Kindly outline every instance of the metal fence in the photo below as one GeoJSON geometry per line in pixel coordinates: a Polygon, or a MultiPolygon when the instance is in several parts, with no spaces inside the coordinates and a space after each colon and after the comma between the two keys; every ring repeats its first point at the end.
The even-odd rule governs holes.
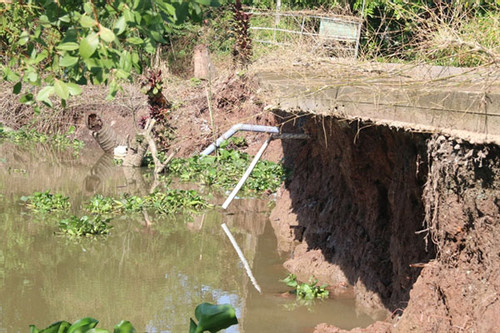
{"type": "Polygon", "coordinates": [[[278,45],[290,45],[305,40],[312,41],[313,48],[326,48],[336,53],[340,53],[344,56],[352,56],[356,58],[358,55],[362,19],[350,16],[315,15],[297,12],[257,12],[251,11],[250,29],[252,30],[253,40],[257,42],[278,45]]]}

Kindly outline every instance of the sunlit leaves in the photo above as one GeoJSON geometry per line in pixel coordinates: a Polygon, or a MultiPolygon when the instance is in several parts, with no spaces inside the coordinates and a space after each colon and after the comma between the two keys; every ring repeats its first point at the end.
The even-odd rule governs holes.
{"type": "Polygon", "coordinates": [[[52,102],[50,101],[49,97],[54,94],[55,90],[53,86],[46,86],[40,90],[37,95],[36,100],[42,102],[44,102],[49,105],[52,106],[52,102]]]}
{"type": "Polygon", "coordinates": [[[110,29],[103,27],[102,26],[99,35],[100,33],[100,38],[105,41],[107,42],[111,42],[115,39],[115,35],[110,29]]]}
{"type": "Polygon", "coordinates": [[[66,85],[70,94],[70,95],[75,96],[81,94],[82,90],[82,89],[79,85],[69,82],[71,83],[66,83],[66,85]]]}
{"type": "Polygon", "coordinates": [[[114,28],[116,35],[121,35],[125,30],[127,26],[127,24],[125,19],[123,16],[119,18],[115,24],[114,28]]]}
{"type": "Polygon", "coordinates": [[[195,316],[198,321],[198,325],[190,318],[190,324],[189,333],[201,333],[207,331],[212,332],[216,332],[234,325],[238,324],[235,310],[232,305],[228,304],[216,305],[208,303],[202,303],[195,308],[195,316]]]}
{"type": "MultiPolygon", "coordinates": [[[[96,327],[99,321],[95,319],[90,317],[86,317],[79,320],[72,324],[66,321],[59,321],[50,325],[46,328],[41,330],[37,329],[35,325],[29,325],[30,333],[109,333],[109,331],[105,329],[97,328],[96,327]]],[[[135,333],[136,331],[129,321],[122,320],[119,324],[115,325],[113,333],[135,333]]]]}
{"type": "Polygon", "coordinates": [[[69,42],[65,43],[62,43],[56,46],[57,51],[58,50],[65,51],[71,51],[79,49],[79,44],[75,42],[69,42]]]}
{"type": "Polygon", "coordinates": [[[96,25],[96,20],[88,16],[84,15],[82,15],[79,22],[82,27],[86,28],[90,28],[96,25]]]}
{"type": "MultiPolygon", "coordinates": [[[[0,33],[9,43],[5,55],[5,59],[12,59],[7,66],[3,66],[3,78],[15,84],[13,91],[18,94],[26,93],[30,89],[29,84],[42,87],[36,95],[35,101],[52,105],[51,99],[54,95],[63,100],[82,92],[74,85],[90,83],[106,84],[110,87],[109,99],[115,95],[122,80],[130,80],[134,72],[140,73],[151,59],[147,54],[153,54],[159,45],[167,42],[166,36],[176,29],[171,28],[187,19],[200,18],[202,5],[214,5],[215,0],[155,0],[151,1],[127,0],[112,2],[47,1],[35,0],[21,5],[16,2],[7,4],[0,20],[0,33]]],[[[33,103],[34,99],[22,98],[26,103],[33,103]]]]}
{"type": "Polygon", "coordinates": [[[57,95],[62,99],[64,100],[68,99],[69,95],[69,90],[67,86],[63,81],[59,80],[55,80],[54,86],[54,90],[57,95]]]}
{"type": "Polygon", "coordinates": [[[92,56],[96,50],[99,44],[99,40],[97,34],[91,34],[85,38],[80,42],[79,51],[80,56],[84,59],[90,58],[90,56],[92,56]]]}
{"type": "Polygon", "coordinates": [[[78,62],[78,57],[74,57],[67,54],[65,54],[65,56],[60,58],[59,64],[60,66],[65,67],[70,67],[74,65],[78,62]]]}
{"type": "Polygon", "coordinates": [[[27,31],[23,31],[21,35],[20,36],[18,43],[18,44],[22,46],[26,44],[29,40],[29,33],[27,31]]]}

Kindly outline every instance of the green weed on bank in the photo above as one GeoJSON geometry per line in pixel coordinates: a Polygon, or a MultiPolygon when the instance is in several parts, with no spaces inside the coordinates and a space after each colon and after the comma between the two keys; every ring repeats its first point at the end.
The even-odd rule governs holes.
{"type": "MultiPolygon", "coordinates": [[[[207,186],[228,190],[232,189],[243,175],[250,163],[253,157],[243,152],[229,149],[219,149],[217,155],[213,156],[195,156],[188,158],[181,158],[173,159],[167,167],[167,171],[173,176],[179,177],[182,181],[191,182],[197,182],[207,186]]],[[[267,191],[274,192],[277,190],[286,176],[285,169],[281,165],[268,161],[260,160],[245,183],[242,192],[246,195],[257,195],[267,191]]]]}
{"type": "Polygon", "coordinates": [[[81,140],[69,138],[77,130],[72,125],[66,133],[46,134],[39,132],[33,129],[23,128],[16,131],[11,130],[7,131],[0,127],[0,139],[8,140],[16,144],[29,144],[36,143],[49,144],[59,148],[72,148],[77,151],[83,148],[84,144],[81,140]]]}

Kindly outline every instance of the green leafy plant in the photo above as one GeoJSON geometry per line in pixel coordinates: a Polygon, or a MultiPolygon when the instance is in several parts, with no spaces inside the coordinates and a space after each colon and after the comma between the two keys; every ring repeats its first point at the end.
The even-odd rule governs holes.
{"type": "Polygon", "coordinates": [[[61,232],[73,237],[95,236],[108,234],[112,227],[109,223],[112,218],[105,218],[100,215],[90,216],[84,216],[80,217],[72,216],[59,222],[59,228],[61,232]]]}
{"type": "Polygon", "coordinates": [[[296,275],[290,274],[284,279],[280,281],[284,282],[288,286],[295,289],[291,292],[296,294],[297,299],[302,300],[310,301],[318,298],[321,299],[325,299],[329,297],[329,292],[330,291],[326,290],[327,285],[317,286],[318,279],[311,277],[308,283],[301,283],[297,281],[296,275]]]}
{"type": "Polygon", "coordinates": [[[198,321],[197,325],[191,317],[190,324],[189,333],[201,333],[207,331],[213,333],[237,324],[239,323],[236,317],[235,309],[230,304],[217,305],[206,303],[202,303],[195,308],[195,316],[198,321]]]}
{"type": "Polygon", "coordinates": [[[50,135],[39,132],[33,129],[26,128],[22,128],[16,131],[0,131],[0,137],[4,137],[12,142],[17,144],[38,143],[49,144],[54,146],[58,148],[68,148],[70,147],[76,150],[83,148],[84,144],[83,142],[77,139],[71,139],[70,137],[75,131],[75,127],[71,126],[67,132],[60,134],[56,134],[50,135]]]}
{"type": "Polygon", "coordinates": [[[15,83],[13,93],[22,94],[21,101],[30,105],[37,101],[52,106],[51,97],[55,96],[64,102],[71,96],[81,94],[83,84],[108,84],[110,99],[118,92],[120,81],[131,80],[133,73],[141,73],[143,68],[150,65],[151,57],[159,46],[166,44],[170,34],[174,33],[176,27],[188,20],[200,21],[203,13],[202,8],[207,5],[218,5],[217,1],[198,0],[186,1],[175,0],[163,1],[140,1],[134,0],[112,1],[97,0],[91,1],[9,1],[0,7],[0,48],[2,52],[0,67],[5,80],[15,83]],[[37,86],[35,91],[22,86],[37,86]]]}
{"type": "Polygon", "coordinates": [[[85,207],[86,210],[94,214],[98,214],[103,215],[108,214],[112,214],[115,210],[116,203],[115,200],[109,197],[105,197],[100,194],[98,194],[91,198],[89,202],[85,207]]]}
{"type": "MultiPolygon", "coordinates": [[[[183,181],[193,181],[198,182],[204,185],[216,187],[226,190],[232,189],[244,173],[251,161],[251,157],[247,154],[236,150],[226,149],[219,149],[217,156],[195,156],[184,159],[183,158],[173,159],[167,167],[170,175],[178,177],[183,181]]],[[[259,161],[242,189],[246,195],[255,194],[260,194],[266,191],[275,192],[286,177],[286,173],[284,169],[281,165],[267,161],[259,161]]]]}
{"type": "Polygon", "coordinates": [[[29,196],[22,196],[20,199],[25,202],[27,207],[31,210],[38,213],[42,213],[62,211],[67,211],[70,207],[69,197],[64,196],[61,194],[54,194],[50,193],[50,190],[43,192],[35,192],[29,196]]]}
{"type": "Polygon", "coordinates": [[[89,204],[84,208],[89,212],[95,214],[110,215],[122,213],[127,213],[140,212],[144,210],[149,210],[155,213],[163,215],[169,215],[184,211],[202,210],[209,207],[209,203],[194,190],[188,190],[170,189],[163,192],[157,191],[151,194],[144,196],[138,196],[125,194],[121,198],[117,199],[97,195],[90,199],[89,204]]]}
{"type": "MultiPolygon", "coordinates": [[[[54,323],[50,325],[46,328],[41,330],[37,329],[35,325],[30,325],[30,333],[109,333],[109,331],[104,329],[96,328],[99,321],[95,319],[90,317],[86,317],[79,320],[72,324],[66,321],[59,321],[54,323]]],[[[134,333],[137,331],[135,329],[129,321],[122,321],[114,327],[113,333],[134,333]]]]}

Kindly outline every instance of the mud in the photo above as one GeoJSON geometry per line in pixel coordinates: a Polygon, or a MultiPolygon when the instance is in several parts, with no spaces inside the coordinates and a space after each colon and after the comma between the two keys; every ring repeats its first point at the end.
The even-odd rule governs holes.
{"type": "MultiPolygon", "coordinates": [[[[294,171],[291,179],[280,191],[271,219],[282,252],[290,255],[284,266],[305,281],[313,274],[323,283],[331,284],[334,295],[353,293],[359,307],[372,309],[373,317],[386,320],[354,332],[428,332],[446,332],[455,331],[492,332],[499,328],[494,314],[500,313],[499,291],[500,253],[500,187],[500,155],[497,146],[476,146],[442,136],[410,133],[386,127],[328,118],[298,117],[295,124],[312,137],[308,142],[283,142],[285,162],[294,171]]],[[[341,332],[338,328],[323,324],[317,326],[316,332],[341,332]]]]}
{"type": "MultiPolygon", "coordinates": [[[[234,74],[195,87],[167,86],[166,95],[174,104],[170,114],[172,124],[177,130],[177,136],[171,147],[180,157],[196,154],[214,140],[213,128],[218,136],[237,123],[272,125],[284,124],[284,132],[307,132],[312,139],[297,141],[273,141],[264,155],[265,159],[284,162],[291,171],[291,176],[278,192],[276,205],[270,219],[278,240],[278,246],[286,268],[306,282],[312,274],[322,283],[328,283],[333,297],[354,297],[361,308],[368,309],[378,321],[369,327],[356,329],[351,332],[496,332],[500,328],[495,317],[500,311],[500,151],[497,146],[474,145],[444,136],[404,132],[390,127],[310,115],[276,114],[263,111],[265,105],[259,98],[257,82],[234,74]],[[211,114],[206,91],[210,94],[211,114]]],[[[122,142],[136,131],[131,112],[137,110],[136,121],[147,112],[145,98],[132,89],[113,104],[77,105],[68,111],[77,126],[76,136],[90,145],[97,146],[84,124],[85,112],[96,112],[113,127],[122,142]]],[[[255,153],[265,139],[265,134],[244,133],[248,143],[247,153],[255,153]]],[[[316,332],[344,332],[326,323],[318,324],[316,332]]]]}

